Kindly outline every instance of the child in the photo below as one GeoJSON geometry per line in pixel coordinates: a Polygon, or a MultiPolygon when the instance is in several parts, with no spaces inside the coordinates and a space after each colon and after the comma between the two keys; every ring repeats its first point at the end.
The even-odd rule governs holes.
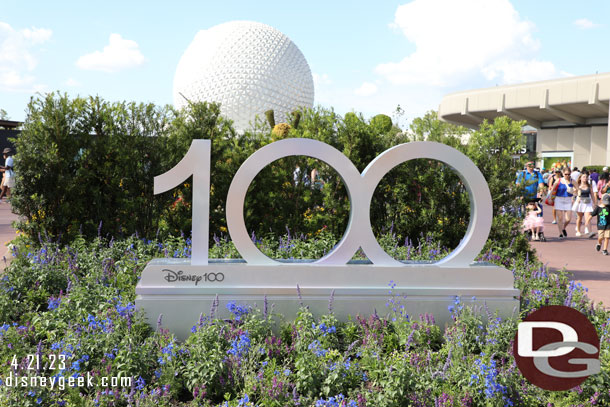
{"type": "Polygon", "coordinates": [[[603,254],[608,256],[608,246],[610,239],[610,194],[604,194],[599,205],[593,210],[592,215],[593,216],[597,215],[598,217],[597,228],[598,226],[598,242],[596,246],[596,250],[599,251],[602,246],[602,240],[603,242],[603,254]]]}
{"type": "Polygon", "coordinates": [[[533,201],[528,203],[526,208],[527,212],[526,217],[523,222],[523,227],[527,232],[533,236],[533,240],[538,241],[544,239],[543,231],[544,225],[543,227],[544,222],[543,218],[538,216],[542,211],[537,202],[533,201]]]}

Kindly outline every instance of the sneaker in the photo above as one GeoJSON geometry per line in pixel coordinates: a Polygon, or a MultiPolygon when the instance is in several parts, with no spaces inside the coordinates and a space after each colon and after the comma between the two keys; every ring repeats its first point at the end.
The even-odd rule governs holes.
{"type": "Polygon", "coordinates": [[[558,221],[554,220],[553,219],[552,224],[557,224],[557,222],[558,221]]]}
{"type": "Polygon", "coordinates": [[[588,228],[589,227],[585,227],[584,235],[585,234],[589,234],[590,232],[588,228]]]}
{"type": "Polygon", "coordinates": [[[567,237],[567,232],[564,228],[562,232],[563,236],[563,237],[567,237]]]}
{"type": "Polygon", "coordinates": [[[603,255],[607,255],[605,256],[609,255],[608,251],[606,250],[604,250],[602,251],[603,255]]]}
{"type": "Polygon", "coordinates": [[[578,231],[576,231],[575,234],[575,236],[579,237],[580,235],[581,237],[581,233],[578,231]]]}
{"type": "Polygon", "coordinates": [[[597,243],[595,248],[597,249],[595,250],[599,252],[601,248],[601,244],[597,243]]]}
{"type": "Polygon", "coordinates": [[[596,233],[595,232],[591,232],[588,237],[591,239],[595,237],[596,235],[596,233]]]}
{"type": "Polygon", "coordinates": [[[540,233],[539,236],[539,240],[543,242],[546,242],[546,239],[543,233],[540,233]]]}

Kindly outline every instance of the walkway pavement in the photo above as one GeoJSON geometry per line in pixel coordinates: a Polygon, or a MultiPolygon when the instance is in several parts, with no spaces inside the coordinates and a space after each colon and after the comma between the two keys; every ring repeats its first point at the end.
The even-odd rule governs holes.
{"type": "Polygon", "coordinates": [[[568,235],[567,239],[559,239],[559,233],[557,225],[552,223],[552,207],[544,205],[545,233],[548,242],[531,242],[532,247],[536,249],[539,259],[552,270],[561,270],[565,267],[566,271],[572,274],[574,280],[580,282],[589,289],[588,296],[596,302],[602,302],[606,308],[610,308],[610,256],[605,256],[595,250],[597,239],[596,217],[592,218],[590,231],[596,232],[595,238],[589,238],[584,233],[584,225],[581,229],[582,237],[575,237],[575,227],[576,215],[572,212],[572,219],[566,230],[568,235]]]}
{"type": "Polygon", "coordinates": [[[12,227],[12,222],[18,219],[17,215],[12,213],[10,204],[6,202],[1,202],[0,205],[0,271],[4,269],[4,264],[3,257],[8,260],[12,257],[10,251],[6,245],[17,236],[16,231],[12,227]]]}

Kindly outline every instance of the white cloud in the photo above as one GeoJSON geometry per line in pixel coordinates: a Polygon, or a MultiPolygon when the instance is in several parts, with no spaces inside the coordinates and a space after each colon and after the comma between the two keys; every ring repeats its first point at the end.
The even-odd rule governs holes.
{"type": "Polygon", "coordinates": [[[486,79],[491,80],[499,80],[499,84],[504,84],[544,80],[556,76],[566,76],[566,73],[558,73],[555,67],[551,62],[534,60],[518,60],[500,61],[483,68],[482,72],[486,79]]]}
{"type": "Polygon", "coordinates": [[[375,84],[368,82],[364,82],[359,88],[353,92],[357,95],[364,96],[369,96],[374,94],[377,92],[378,88],[375,84]]]}
{"type": "Polygon", "coordinates": [[[332,80],[330,79],[329,75],[325,74],[321,74],[313,73],[312,76],[313,76],[314,86],[327,85],[328,85],[332,84],[332,80]]]}
{"type": "Polygon", "coordinates": [[[144,63],[145,59],[139,49],[138,45],[135,41],[124,39],[118,34],[110,34],[109,44],[104,47],[102,51],[97,51],[82,56],[77,60],[76,64],[80,69],[101,71],[110,73],[117,72],[121,70],[135,67],[144,63]]]}
{"type": "Polygon", "coordinates": [[[534,24],[521,18],[509,0],[414,0],[397,8],[394,21],[391,25],[397,29],[411,42],[415,45],[415,51],[398,62],[391,62],[378,65],[375,70],[393,84],[411,85],[416,84],[441,87],[453,85],[457,82],[477,77],[497,78],[500,83],[513,83],[527,80],[538,75],[549,77],[558,74],[552,62],[535,60],[535,56],[540,47],[539,41],[533,37],[534,24]],[[519,68],[520,64],[534,68],[534,73],[519,68]]]}
{"type": "Polygon", "coordinates": [[[44,85],[36,84],[36,78],[32,73],[36,68],[38,61],[33,52],[33,48],[48,41],[52,35],[52,31],[48,29],[34,27],[20,30],[16,30],[6,23],[0,21],[0,90],[11,91],[20,91],[31,92],[44,87],[44,85]]]}
{"type": "Polygon", "coordinates": [[[72,78],[68,78],[65,82],[64,84],[69,87],[77,87],[81,86],[81,83],[78,81],[72,78]]]}
{"type": "Polygon", "coordinates": [[[572,23],[580,29],[589,29],[594,28],[599,26],[599,24],[594,23],[590,20],[586,18],[581,18],[576,20],[572,23]]]}

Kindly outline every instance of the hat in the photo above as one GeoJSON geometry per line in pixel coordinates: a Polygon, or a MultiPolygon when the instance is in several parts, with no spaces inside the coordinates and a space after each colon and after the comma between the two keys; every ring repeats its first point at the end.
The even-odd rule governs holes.
{"type": "Polygon", "coordinates": [[[608,171],[608,167],[606,165],[604,168],[603,166],[603,171],[608,171]]]}
{"type": "Polygon", "coordinates": [[[12,152],[11,148],[7,148],[9,147],[6,148],[3,150],[3,154],[10,154],[12,152]]]}
{"type": "Polygon", "coordinates": [[[605,205],[610,205],[610,194],[604,194],[602,198],[602,203],[605,205]]]}

